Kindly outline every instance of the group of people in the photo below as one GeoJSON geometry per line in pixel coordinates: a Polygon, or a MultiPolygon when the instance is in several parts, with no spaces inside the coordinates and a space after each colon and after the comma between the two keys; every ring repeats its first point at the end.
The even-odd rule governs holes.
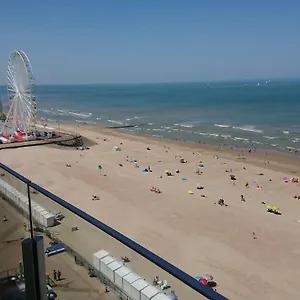
{"type": "Polygon", "coordinates": [[[151,187],[150,191],[152,192],[159,193],[159,194],[162,193],[161,190],[155,187],[151,187]]]}
{"type": "Polygon", "coordinates": [[[61,275],[62,275],[60,270],[53,270],[53,275],[54,281],[61,281],[62,280],[61,275]]]}

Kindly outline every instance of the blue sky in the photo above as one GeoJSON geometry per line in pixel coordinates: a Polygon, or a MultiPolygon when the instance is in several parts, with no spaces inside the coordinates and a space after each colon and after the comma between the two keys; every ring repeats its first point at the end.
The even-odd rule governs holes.
{"type": "Polygon", "coordinates": [[[200,81],[263,78],[300,77],[300,0],[258,0],[216,1],[188,0],[184,1],[170,0],[92,0],[58,0],[46,1],[2,0],[0,12],[1,43],[0,52],[0,84],[5,83],[7,61],[9,53],[14,49],[24,50],[29,56],[37,83],[80,83],[200,81]]]}

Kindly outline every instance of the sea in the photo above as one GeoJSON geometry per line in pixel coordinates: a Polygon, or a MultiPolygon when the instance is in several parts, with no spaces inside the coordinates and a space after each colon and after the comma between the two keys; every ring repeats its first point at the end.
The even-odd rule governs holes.
{"type": "MultiPolygon", "coordinates": [[[[72,122],[77,123],[100,124],[111,127],[120,127],[128,133],[170,138],[214,145],[236,146],[241,148],[296,153],[300,154],[300,80],[257,80],[251,81],[196,83],[123,84],[60,85],[40,85],[34,86],[38,112],[38,117],[53,122],[72,122]]],[[[8,107],[6,86],[0,86],[0,97],[5,111],[8,107]]]]}

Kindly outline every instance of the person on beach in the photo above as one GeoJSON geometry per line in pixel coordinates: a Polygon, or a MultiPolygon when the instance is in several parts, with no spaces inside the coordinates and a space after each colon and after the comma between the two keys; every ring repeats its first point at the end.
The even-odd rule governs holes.
{"type": "Polygon", "coordinates": [[[241,195],[241,201],[246,202],[244,195],[241,195]]]}
{"type": "Polygon", "coordinates": [[[54,281],[57,281],[57,274],[56,270],[53,270],[53,277],[54,281]]]}
{"type": "Polygon", "coordinates": [[[60,281],[61,279],[61,273],[59,269],[57,272],[57,280],[60,281]]]}

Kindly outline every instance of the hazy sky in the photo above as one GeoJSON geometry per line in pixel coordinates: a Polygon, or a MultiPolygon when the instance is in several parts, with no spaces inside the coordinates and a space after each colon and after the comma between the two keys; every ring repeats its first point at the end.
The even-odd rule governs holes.
{"type": "Polygon", "coordinates": [[[0,17],[0,84],[5,83],[8,55],[14,49],[20,49],[26,52],[30,58],[37,83],[87,83],[132,82],[199,81],[257,78],[300,77],[300,0],[238,0],[234,1],[192,0],[118,0],[54,0],[48,1],[26,0],[1,0],[0,17]]]}

